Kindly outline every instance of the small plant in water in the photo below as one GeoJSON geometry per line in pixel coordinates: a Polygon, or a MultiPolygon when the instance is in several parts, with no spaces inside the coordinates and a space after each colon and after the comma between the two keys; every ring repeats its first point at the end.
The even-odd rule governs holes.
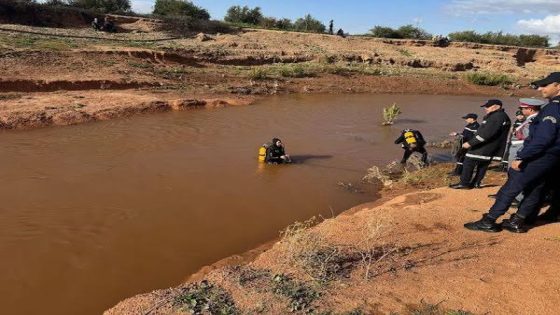
{"type": "Polygon", "coordinates": [[[383,108],[383,118],[384,120],[383,125],[393,125],[396,118],[402,113],[400,109],[400,107],[398,107],[396,103],[394,103],[390,106],[386,107],[383,108]]]}

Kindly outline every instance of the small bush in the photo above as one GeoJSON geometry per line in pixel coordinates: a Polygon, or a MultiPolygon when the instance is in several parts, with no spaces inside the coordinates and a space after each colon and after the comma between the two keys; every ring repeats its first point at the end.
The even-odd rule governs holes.
{"type": "Polygon", "coordinates": [[[393,124],[395,119],[402,113],[400,109],[395,102],[391,106],[385,107],[383,109],[383,118],[384,120],[383,125],[391,125],[393,124]]]}
{"type": "Polygon", "coordinates": [[[513,83],[512,79],[506,75],[501,74],[483,73],[475,72],[467,75],[467,78],[469,82],[479,85],[492,86],[503,85],[501,86],[507,85],[513,83]]]}
{"type": "Polygon", "coordinates": [[[315,72],[311,71],[311,69],[306,68],[301,65],[288,65],[290,66],[285,66],[281,67],[279,71],[281,76],[283,77],[300,78],[307,77],[311,77],[315,76],[315,72]]]}
{"type": "Polygon", "coordinates": [[[325,32],[326,28],[326,27],[323,23],[318,20],[314,18],[309,14],[308,14],[302,18],[297,19],[294,23],[294,29],[298,31],[308,32],[323,33],[325,32]]]}
{"type": "Polygon", "coordinates": [[[208,312],[211,314],[240,314],[231,296],[222,288],[213,285],[205,281],[199,283],[191,285],[183,290],[181,294],[174,299],[174,305],[182,309],[184,309],[194,314],[200,314],[208,312]]]}
{"type": "Polygon", "coordinates": [[[270,72],[268,69],[257,67],[254,68],[253,67],[249,73],[248,77],[253,80],[263,80],[268,79],[271,77],[270,72]]]}
{"type": "Polygon", "coordinates": [[[206,9],[199,7],[195,5],[190,1],[184,0],[156,0],[154,6],[153,14],[161,16],[185,16],[200,20],[210,20],[210,15],[206,9]]]}
{"type": "Polygon", "coordinates": [[[129,0],[69,0],[68,3],[71,6],[80,8],[89,9],[95,10],[107,13],[115,13],[126,12],[130,11],[131,5],[129,0]]]}
{"type": "Polygon", "coordinates": [[[423,29],[412,25],[405,25],[395,29],[388,27],[380,26],[376,26],[369,31],[369,34],[374,37],[383,38],[408,39],[420,39],[424,40],[429,39],[433,36],[423,29]]]}

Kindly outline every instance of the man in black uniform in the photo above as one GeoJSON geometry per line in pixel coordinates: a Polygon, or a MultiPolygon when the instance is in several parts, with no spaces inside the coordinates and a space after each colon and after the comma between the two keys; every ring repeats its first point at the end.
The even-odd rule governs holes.
{"type": "MultiPolygon", "coordinates": [[[[478,115],[470,113],[462,117],[467,123],[463,130],[461,134],[454,132],[449,135],[454,136],[459,136],[461,145],[471,140],[474,136],[480,125],[477,121],[478,115]]],[[[455,170],[450,175],[461,175],[463,168],[463,163],[466,154],[468,150],[461,147],[455,155],[456,161],[456,166],[455,170]]]]}
{"type": "MultiPolygon", "coordinates": [[[[527,232],[525,220],[538,210],[542,202],[543,189],[548,176],[557,168],[560,161],[560,72],[555,72],[542,80],[536,81],[532,85],[537,86],[544,97],[549,98],[550,101],[531,122],[529,136],[524,140],[523,148],[517,154],[508,171],[508,179],[498,192],[495,203],[485,215],[478,221],[466,223],[465,228],[477,231],[498,232],[503,228],[509,231],[519,233],[527,232]],[[501,226],[496,224],[496,220],[502,215],[506,213],[517,195],[523,191],[524,197],[517,212],[508,220],[504,220],[501,226]]],[[[558,181],[558,176],[549,177],[548,180],[558,181]]],[[[557,191],[554,198],[558,198],[557,191]]]]}
{"type": "Polygon", "coordinates": [[[459,183],[448,186],[454,189],[462,189],[481,188],[481,183],[492,160],[501,160],[505,149],[506,142],[511,124],[511,122],[509,118],[502,108],[503,105],[501,101],[496,99],[491,99],[480,107],[484,107],[487,114],[484,118],[474,137],[463,144],[462,148],[469,150],[467,151],[463,164],[463,170],[459,183]],[[473,179],[473,174],[476,167],[476,173],[473,179]]]}
{"type": "Polygon", "coordinates": [[[427,164],[427,152],[425,148],[426,141],[424,140],[423,136],[419,131],[412,129],[406,129],[402,131],[400,136],[395,140],[394,144],[401,144],[402,148],[405,150],[402,159],[400,163],[405,165],[408,159],[414,152],[418,152],[422,154],[422,158],[421,159],[422,163],[427,164]]]}

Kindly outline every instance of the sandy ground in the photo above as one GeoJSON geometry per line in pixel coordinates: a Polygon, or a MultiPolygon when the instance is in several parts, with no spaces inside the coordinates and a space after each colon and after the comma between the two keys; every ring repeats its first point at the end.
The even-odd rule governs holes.
{"type": "MultiPolygon", "coordinates": [[[[188,303],[219,298],[219,302],[202,303],[212,312],[227,305],[230,312],[249,313],[284,314],[299,306],[298,313],[314,312],[321,313],[387,314],[392,312],[412,314],[410,310],[427,305],[443,310],[465,311],[475,314],[557,314],[560,310],[560,278],[556,275],[560,266],[556,254],[560,248],[560,224],[551,224],[535,227],[526,234],[473,232],[463,228],[463,223],[478,219],[493,202],[486,196],[497,191],[499,185],[490,185],[486,188],[464,191],[441,188],[426,190],[420,189],[378,204],[364,205],[310,228],[301,229],[279,241],[250,261],[219,265],[179,287],[151,292],[123,301],[105,314],[183,314],[196,309],[188,303]],[[366,263],[355,250],[374,249],[371,263],[366,263]],[[200,285],[211,286],[211,295],[200,291],[200,285]],[[369,277],[365,277],[366,266],[369,266],[369,277]]],[[[499,184],[502,180],[494,179],[488,183],[499,184]]],[[[413,313],[418,314],[441,314],[437,313],[413,313]]]]}

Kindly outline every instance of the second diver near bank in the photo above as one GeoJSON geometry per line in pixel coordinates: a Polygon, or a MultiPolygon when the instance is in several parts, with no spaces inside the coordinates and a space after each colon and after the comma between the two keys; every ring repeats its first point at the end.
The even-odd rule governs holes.
{"type": "Polygon", "coordinates": [[[422,134],[418,130],[410,129],[406,129],[402,131],[400,136],[395,140],[394,144],[400,144],[404,150],[403,156],[400,163],[405,165],[409,158],[414,152],[418,152],[422,154],[421,162],[425,165],[427,164],[427,158],[428,154],[425,148],[426,142],[422,134]]]}

